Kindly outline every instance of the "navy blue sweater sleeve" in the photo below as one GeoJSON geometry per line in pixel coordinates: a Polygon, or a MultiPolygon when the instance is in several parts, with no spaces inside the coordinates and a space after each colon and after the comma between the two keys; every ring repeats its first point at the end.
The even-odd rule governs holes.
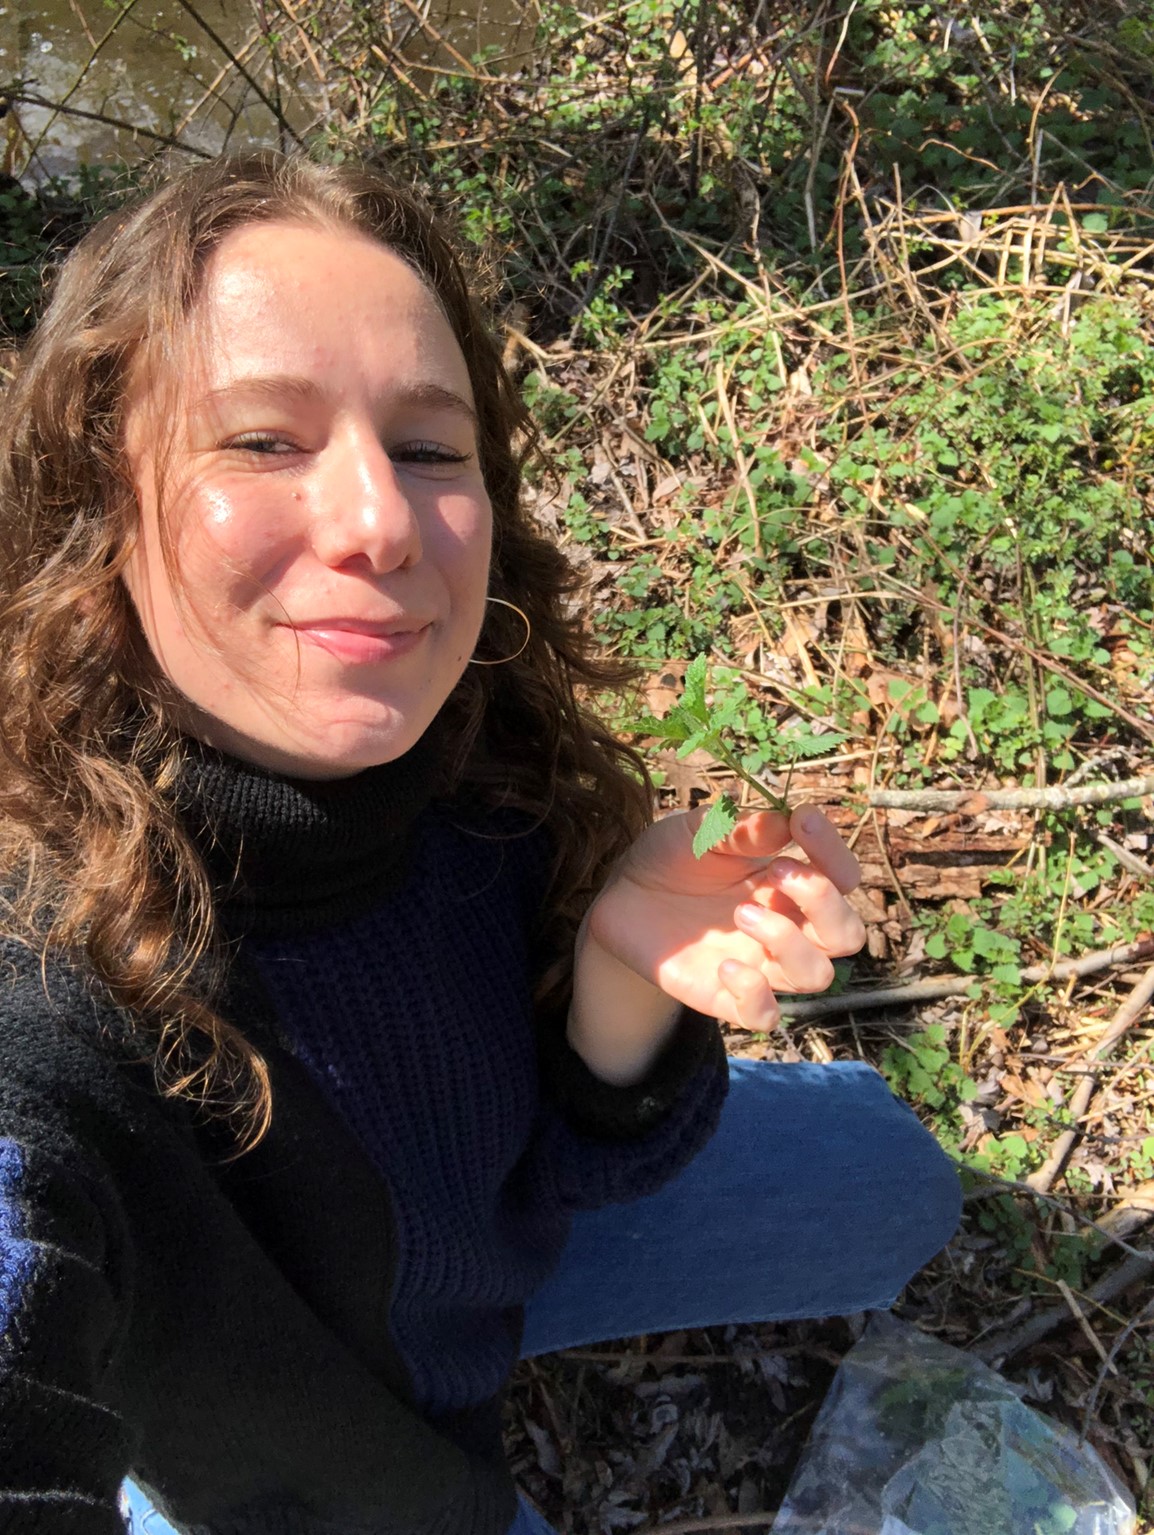
{"type": "Polygon", "coordinates": [[[7,1532],[50,1532],[54,1535],[121,1535],[116,1493],[131,1460],[130,1434],[104,1391],[130,1299],[128,1248],[120,1207],[112,1184],[63,1111],[59,1081],[49,1093],[45,1079],[54,1069],[37,1048],[43,1041],[18,1010],[0,1009],[0,1355],[0,1528],[7,1532]]]}
{"type": "Polygon", "coordinates": [[[717,1022],[685,1008],[670,1039],[645,1078],[628,1086],[614,1086],[596,1076],[567,1041],[565,1013],[557,1012],[538,1021],[544,1110],[556,1121],[545,1129],[544,1145],[560,1200],[573,1210],[644,1197],[675,1177],[707,1142],[716,1127],[728,1086],[728,1063],[717,1022]]]}

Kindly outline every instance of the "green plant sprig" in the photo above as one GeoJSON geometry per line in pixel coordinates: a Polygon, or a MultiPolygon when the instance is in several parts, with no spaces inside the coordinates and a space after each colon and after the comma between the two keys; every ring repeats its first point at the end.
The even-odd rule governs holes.
{"type": "MultiPolygon", "coordinates": [[[[682,759],[697,749],[705,750],[764,799],[770,807],[788,815],[788,776],[783,794],[775,794],[745,768],[725,737],[708,701],[708,664],[704,655],[697,655],[687,667],[682,697],[663,717],[646,716],[634,723],[634,730],[675,746],[677,758],[682,759]]],[[[726,838],[737,824],[741,808],[731,795],[724,793],[711,803],[695,834],[692,850],[698,859],[726,838]]],[[[792,774],[792,761],[787,772],[792,774]]]]}

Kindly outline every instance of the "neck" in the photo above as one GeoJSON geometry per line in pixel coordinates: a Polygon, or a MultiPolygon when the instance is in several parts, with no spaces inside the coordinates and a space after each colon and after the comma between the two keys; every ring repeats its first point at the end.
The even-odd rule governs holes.
{"type": "Polygon", "coordinates": [[[403,757],[342,779],[304,779],[287,776],[190,739],[177,800],[181,816],[220,892],[219,914],[230,935],[305,932],[349,920],[366,910],[400,880],[412,823],[433,797],[444,752],[436,724],[403,757]]]}

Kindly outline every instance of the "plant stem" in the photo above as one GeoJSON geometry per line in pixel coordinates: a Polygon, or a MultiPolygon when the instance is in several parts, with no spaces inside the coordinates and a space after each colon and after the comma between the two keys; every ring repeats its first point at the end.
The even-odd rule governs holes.
{"type": "Polygon", "coordinates": [[[747,771],[719,735],[714,735],[704,744],[714,757],[766,800],[773,809],[788,814],[788,803],[782,796],[775,794],[763,784],[753,775],[747,771]]]}

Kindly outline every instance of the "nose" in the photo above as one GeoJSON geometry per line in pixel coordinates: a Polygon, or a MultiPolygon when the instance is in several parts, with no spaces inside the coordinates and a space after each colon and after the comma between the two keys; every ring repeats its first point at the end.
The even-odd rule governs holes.
{"type": "Polygon", "coordinates": [[[320,561],[333,568],[364,561],[376,575],[413,566],[422,558],[421,524],[407,489],[388,454],[374,434],[356,432],[326,447],[317,503],[314,509],[313,547],[320,561]]]}

